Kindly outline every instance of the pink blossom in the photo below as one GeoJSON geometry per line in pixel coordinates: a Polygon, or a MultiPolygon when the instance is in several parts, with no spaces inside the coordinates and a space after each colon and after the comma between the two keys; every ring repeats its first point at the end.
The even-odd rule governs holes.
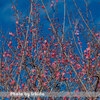
{"type": "Polygon", "coordinates": [[[89,56],[86,56],[86,59],[89,59],[89,56]]]}
{"type": "Polygon", "coordinates": [[[36,53],[36,49],[35,48],[34,53],[36,53]]]}
{"type": "Polygon", "coordinates": [[[6,67],[5,70],[8,71],[8,67],[6,67]]]}
{"type": "Polygon", "coordinates": [[[63,78],[65,74],[65,73],[63,71],[62,76],[63,78]]]}
{"type": "Polygon", "coordinates": [[[32,76],[29,76],[29,78],[32,78],[32,76]]]}
{"type": "Polygon", "coordinates": [[[59,0],[56,0],[56,4],[58,1],[59,0]]]}
{"type": "Polygon", "coordinates": [[[83,69],[82,68],[82,72],[85,72],[87,70],[83,69]]]}
{"type": "Polygon", "coordinates": [[[61,77],[57,76],[56,79],[57,80],[61,77]]]}
{"type": "Polygon", "coordinates": [[[46,69],[44,72],[47,74],[47,73],[46,69]]]}
{"type": "Polygon", "coordinates": [[[79,64],[76,64],[78,71],[80,67],[80,65],[79,64]]]}
{"type": "Polygon", "coordinates": [[[35,32],[36,32],[36,28],[32,30],[34,31],[35,32]]]}
{"type": "Polygon", "coordinates": [[[24,25],[21,25],[22,28],[24,25]]]}
{"type": "Polygon", "coordinates": [[[7,57],[11,57],[11,55],[9,54],[7,54],[7,57]]]}
{"type": "Polygon", "coordinates": [[[54,3],[54,1],[51,1],[51,3],[54,3]]]}
{"type": "Polygon", "coordinates": [[[9,32],[9,35],[15,36],[16,35],[11,32],[9,32]]]}
{"type": "Polygon", "coordinates": [[[21,56],[21,53],[19,53],[18,56],[21,56]]]}
{"type": "Polygon", "coordinates": [[[57,78],[60,74],[60,72],[57,72],[56,75],[57,78]]]}
{"type": "Polygon", "coordinates": [[[53,7],[53,4],[51,4],[51,7],[53,7]]]}
{"type": "Polygon", "coordinates": [[[96,65],[92,65],[92,68],[96,67],[94,66],[96,65]]]}
{"type": "Polygon", "coordinates": [[[18,21],[16,21],[16,24],[18,24],[18,21]]]}
{"type": "Polygon", "coordinates": [[[44,81],[43,86],[46,86],[47,84],[47,82],[45,82],[44,81]]]}
{"type": "Polygon", "coordinates": [[[53,42],[55,39],[55,37],[53,37],[53,42]]]}
{"type": "Polygon", "coordinates": [[[8,45],[9,47],[12,43],[12,42],[11,40],[8,45]]]}
{"type": "Polygon", "coordinates": [[[84,53],[86,53],[86,50],[84,50],[84,53]]]}
{"type": "Polygon", "coordinates": [[[5,54],[3,54],[3,57],[5,57],[5,54]]]}
{"type": "Polygon", "coordinates": [[[30,70],[34,73],[36,70],[34,69],[30,70]]]}
{"type": "Polygon", "coordinates": [[[32,81],[31,79],[31,83],[34,83],[33,79],[32,81]]]}
{"type": "Polygon", "coordinates": [[[51,28],[48,28],[48,30],[51,30],[51,28]]]}
{"type": "Polygon", "coordinates": [[[46,51],[44,51],[44,54],[46,54],[46,51]]]}
{"type": "Polygon", "coordinates": [[[55,69],[56,67],[56,62],[53,62],[52,65],[55,69]]]}
{"type": "Polygon", "coordinates": [[[89,48],[88,46],[87,51],[90,51],[90,47],[89,48]]]}
{"type": "Polygon", "coordinates": [[[75,33],[75,35],[79,35],[79,33],[75,33]]]}
{"type": "Polygon", "coordinates": [[[13,86],[15,83],[15,81],[13,79],[11,83],[12,83],[13,86]]]}
{"type": "Polygon", "coordinates": [[[43,77],[41,78],[45,78],[45,74],[40,75],[43,77]]]}
{"type": "Polygon", "coordinates": [[[44,43],[47,43],[47,40],[45,40],[44,43]]]}
{"type": "Polygon", "coordinates": [[[22,84],[22,88],[23,87],[26,85],[22,84]]]}
{"type": "Polygon", "coordinates": [[[75,25],[74,21],[73,24],[74,25],[75,25]]]}
{"type": "Polygon", "coordinates": [[[68,80],[68,78],[64,78],[67,80],[68,80]]]}
{"type": "Polygon", "coordinates": [[[81,29],[81,27],[78,28],[81,29]]]}
{"type": "Polygon", "coordinates": [[[92,58],[91,61],[94,61],[95,59],[96,58],[92,58]]]}
{"type": "Polygon", "coordinates": [[[55,53],[51,53],[52,56],[55,56],[55,53]]]}
{"type": "Polygon", "coordinates": [[[45,6],[42,6],[43,9],[45,9],[45,6]]]}
{"type": "Polygon", "coordinates": [[[75,26],[75,29],[77,29],[77,26],[75,26]]]}
{"type": "Polygon", "coordinates": [[[18,66],[18,70],[21,70],[21,65],[19,68],[18,66]]]}
{"type": "Polygon", "coordinates": [[[67,100],[66,97],[63,97],[63,100],[67,100]]]}

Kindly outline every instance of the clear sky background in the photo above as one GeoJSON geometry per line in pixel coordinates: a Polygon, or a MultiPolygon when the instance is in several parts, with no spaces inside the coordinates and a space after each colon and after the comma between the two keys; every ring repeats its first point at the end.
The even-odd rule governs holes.
{"type": "MultiPolygon", "coordinates": [[[[11,32],[15,31],[15,19],[13,15],[14,13],[12,9],[11,10],[12,5],[11,0],[0,0],[0,28],[2,28],[4,32],[9,31],[13,31],[11,32]]],[[[89,5],[89,9],[90,8],[94,19],[96,23],[100,23],[100,0],[87,0],[89,5]]],[[[17,7],[19,11],[22,11],[24,15],[27,15],[27,13],[30,7],[29,0],[17,0],[18,7],[17,7]]],[[[66,0],[69,7],[73,8],[72,1],[74,0],[66,0]]],[[[58,1],[59,6],[62,0],[58,0],[58,1]]],[[[78,2],[81,3],[79,2],[83,0],[81,0],[75,0],[78,4],[78,2]]],[[[61,6],[59,10],[58,8],[59,11],[63,10],[63,6],[61,9],[61,6]]],[[[46,2],[49,0],[43,0],[46,2]]],[[[12,0],[14,1],[16,0],[12,0]]],[[[54,1],[56,0],[52,0],[54,1]]]]}

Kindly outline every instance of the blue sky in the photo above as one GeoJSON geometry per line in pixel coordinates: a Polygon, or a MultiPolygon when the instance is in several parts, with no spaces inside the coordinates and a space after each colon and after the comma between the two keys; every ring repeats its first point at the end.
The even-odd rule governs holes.
{"type": "MultiPolygon", "coordinates": [[[[15,21],[15,19],[13,15],[13,10],[11,9],[12,5],[11,0],[0,0],[0,28],[2,25],[3,30],[5,31],[6,30],[10,30],[8,29],[12,30],[14,26],[13,26],[15,23],[14,19],[15,21]]],[[[91,9],[93,17],[98,24],[100,21],[100,0],[88,0],[89,8],[91,9]]],[[[18,4],[18,9],[24,12],[22,13],[26,15],[28,10],[29,10],[29,5],[28,1],[30,0],[17,0],[18,4]]],[[[71,6],[72,0],[68,0],[68,6],[69,4],[71,8],[71,6]]],[[[80,0],[76,0],[76,2],[80,2],[80,0]]],[[[61,1],[62,0],[58,0],[59,4],[61,1]]],[[[52,0],[54,1],[56,0],[52,0]]]]}

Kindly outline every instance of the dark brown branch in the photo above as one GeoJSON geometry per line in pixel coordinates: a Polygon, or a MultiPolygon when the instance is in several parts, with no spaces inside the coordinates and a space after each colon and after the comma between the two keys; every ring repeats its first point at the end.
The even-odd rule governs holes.
{"type": "Polygon", "coordinates": [[[100,78],[98,77],[100,76],[92,76],[94,77],[98,78],[97,79],[96,87],[95,87],[94,91],[97,92],[97,90],[100,78]]]}

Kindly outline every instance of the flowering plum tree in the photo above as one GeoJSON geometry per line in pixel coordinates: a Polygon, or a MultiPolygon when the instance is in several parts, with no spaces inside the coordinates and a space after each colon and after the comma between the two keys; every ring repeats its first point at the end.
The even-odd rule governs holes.
{"type": "MultiPolygon", "coordinates": [[[[29,16],[25,16],[17,10],[17,5],[16,7],[13,1],[12,4],[13,4],[12,8],[15,12],[16,22],[16,30],[14,33],[10,31],[6,37],[2,32],[1,43],[2,47],[0,51],[0,92],[31,92],[29,91],[36,92],[70,92],[74,91],[79,92],[81,91],[86,92],[96,92],[100,91],[100,81],[99,83],[100,77],[100,34],[99,30],[93,22],[91,12],[88,8],[88,4],[87,4],[86,0],[81,1],[85,12],[82,12],[79,5],[80,1],[76,2],[78,0],[72,0],[73,8],[69,10],[69,5],[67,4],[67,0],[48,0],[48,2],[44,0],[29,0],[30,8],[29,16]],[[58,7],[62,7],[61,9],[58,7]],[[59,11],[62,10],[62,12],[59,11]]],[[[81,100],[81,97],[70,97],[62,96],[62,98],[58,97],[38,97],[37,100],[42,100],[46,99],[55,100],[57,99],[62,100],[81,100]]],[[[14,100],[14,99],[18,100],[22,100],[21,97],[16,97],[18,98],[7,96],[8,99],[14,100]]],[[[83,97],[84,100],[89,99],[94,100],[98,97],[83,97]]],[[[33,97],[22,97],[25,99],[36,99],[33,97]]],[[[6,98],[1,98],[4,99],[6,98]]]]}

